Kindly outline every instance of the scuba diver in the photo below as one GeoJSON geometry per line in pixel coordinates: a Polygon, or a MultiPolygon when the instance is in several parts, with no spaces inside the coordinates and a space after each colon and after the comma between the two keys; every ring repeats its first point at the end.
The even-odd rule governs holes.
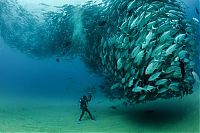
{"type": "Polygon", "coordinates": [[[181,61],[180,57],[178,61],[179,61],[180,70],[181,68],[182,79],[184,79],[185,75],[185,65],[183,61],[181,61]]]}
{"type": "Polygon", "coordinates": [[[79,119],[80,122],[85,112],[86,111],[89,115],[92,120],[94,120],[94,119],[91,114],[88,108],[87,107],[88,102],[90,102],[92,97],[91,93],[89,96],[88,94],[88,97],[84,95],[80,100],[80,108],[82,111],[82,113],[79,119]]]}

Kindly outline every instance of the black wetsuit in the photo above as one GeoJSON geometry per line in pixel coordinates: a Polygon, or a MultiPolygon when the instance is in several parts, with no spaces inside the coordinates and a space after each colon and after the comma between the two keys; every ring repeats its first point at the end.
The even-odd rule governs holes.
{"type": "Polygon", "coordinates": [[[179,63],[181,63],[179,65],[181,70],[182,78],[183,80],[185,76],[185,67],[184,62],[179,59],[179,63]]]}
{"type": "Polygon", "coordinates": [[[91,101],[91,95],[88,99],[87,97],[85,98],[81,98],[80,101],[80,108],[82,111],[82,113],[79,119],[80,122],[85,112],[86,111],[89,115],[92,120],[94,120],[88,108],[87,107],[88,102],[91,101]]]}

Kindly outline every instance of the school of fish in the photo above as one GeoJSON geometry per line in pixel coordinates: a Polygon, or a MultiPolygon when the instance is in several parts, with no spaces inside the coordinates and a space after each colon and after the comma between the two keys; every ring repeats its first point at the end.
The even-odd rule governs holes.
{"type": "Polygon", "coordinates": [[[0,33],[3,38],[13,43],[12,46],[16,47],[25,53],[40,57],[48,57],[54,55],[59,55],[63,56],[70,53],[70,49],[73,49],[72,53],[78,53],[89,67],[96,72],[99,72],[105,76],[105,83],[104,92],[108,92],[111,95],[116,94],[121,98],[125,98],[131,103],[140,103],[160,99],[166,99],[174,97],[182,97],[185,95],[193,93],[193,85],[197,76],[196,69],[195,57],[198,51],[196,36],[196,30],[199,26],[199,20],[195,18],[190,19],[186,19],[184,4],[177,0],[103,0],[103,4],[94,4],[90,2],[82,6],[65,5],[59,8],[60,12],[51,12],[45,13],[46,17],[43,24],[38,23],[34,16],[32,16],[20,6],[16,4],[10,5],[15,1],[12,0],[5,6],[6,1],[1,1],[0,4],[2,11],[0,13],[0,33]],[[79,50],[73,47],[79,46],[79,50]],[[10,12],[11,7],[14,13],[10,12]]]}
{"type": "Polygon", "coordinates": [[[99,55],[101,68],[105,73],[109,73],[113,78],[109,81],[110,85],[109,89],[114,92],[119,90],[123,97],[127,98],[132,103],[139,103],[154,100],[161,98],[165,99],[173,97],[180,97],[192,93],[192,86],[195,81],[192,73],[195,71],[195,67],[194,56],[195,58],[197,44],[193,38],[191,37],[194,32],[195,25],[198,25],[198,22],[194,20],[190,21],[185,18],[184,9],[178,1],[174,0],[153,1],[151,0],[115,0],[111,2],[107,1],[106,7],[103,12],[104,16],[110,21],[106,29],[108,30],[102,36],[100,44],[96,43],[90,50],[93,51],[94,56],[99,55]],[[184,66],[179,66],[181,61],[184,66]]]}

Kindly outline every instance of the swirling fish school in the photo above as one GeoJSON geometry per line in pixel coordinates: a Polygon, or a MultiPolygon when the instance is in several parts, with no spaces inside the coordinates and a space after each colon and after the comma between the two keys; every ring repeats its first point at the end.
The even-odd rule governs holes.
{"type": "Polygon", "coordinates": [[[138,103],[157,99],[161,98],[165,99],[173,97],[181,97],[184,95],[193,93],[192,86],[194,82],[194,78],[192,74],[195,70],[194,64],[195,49],[197,45],[194,40],[190,37],[193,33],[194,29],[198,22],[194,20],[186,20],[183,7],[178,1],[174,0],[155,1],[147,0],[143,1],[131,0],[121,1],[123,0],[116,0],[111,2],[107,2],[108,4],[105,12],[108,12],[107,18],[110,19],[110,26],[107,27],[107,32],[102,36],[100,47],[98,43],[92,48],[98,52],[93,55],[99,55],[99,57],[103,66],[102,68],[104,72],[108,73],[114,77],[110,85],[111,93],[123,89],[124,96],[134,103],[138,103]],[[181,60],[183,65],[179,65],[181,60]],[[186,30],[191,28],[190,32],[186,30]],[[109,29],[113,29],[111,33],[109,29]],[[94,49],[98,48],[98,50],[94,49]]]}

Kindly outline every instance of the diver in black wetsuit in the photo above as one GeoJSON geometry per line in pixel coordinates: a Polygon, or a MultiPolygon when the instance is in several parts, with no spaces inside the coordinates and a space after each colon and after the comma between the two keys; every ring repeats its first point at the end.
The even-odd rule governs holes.
{"type": "Polygon", "coordinates": [[[183,80],[185,76],[185,66],[184,62],[180,60],[180,57],[179,60],[179,65],[181,70],[182,78],[183,80]]]}
{"type": "MultiPolygon", "coordinates": [[[[185,73],[185,65],[183,61],[179,58],[178,62],[179,60],[179,66],[181,70],[182,77],[182,81],[184,81],[185,73]]],[[[182,91],[183,89],[183,94],[181,95],[188,94],[189,94],[189,90],[188,90],[187,86],[183,86],[182,91]]],[[[181,83],[184,84],[184,83],[185,82],[181,83]]]]}
{"type": "Polygon", "coordinates": [[[80,100],[80,108],[82,111],[82,113],[79,119],[80,122],[85,112],[86,111],[89,115],[92,120],[94,120],[94,119],[91,114],[87,107],[88,102],[91,101],[92,95],[89,95],[88,97],[84,95],[80,100]]]}

